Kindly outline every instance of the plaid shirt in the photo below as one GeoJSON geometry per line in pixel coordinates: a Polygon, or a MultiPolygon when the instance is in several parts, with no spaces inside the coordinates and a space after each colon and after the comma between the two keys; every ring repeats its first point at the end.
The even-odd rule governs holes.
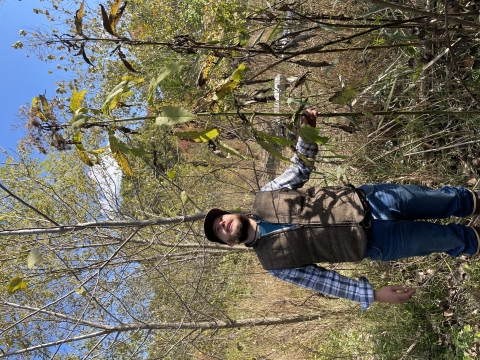
{"type": "MultiPolygon", "coordinates": [[[[304,267],[275,270],[269,270],[270,274],[280,279],[302,287],[329,295],[355,301],[361,304],[362,310],[366,310],[374,300],[374,289],[365,277],[362,277],[357,281],[313,264],[304,267]]],[[[301,188],[309,179],[311,169],[295,154],[291,160],[294,164],[278,177],[263,187],[260,191],[271,191],[286,188],[292,189],[301,188]]],[[[318,152],[318,146],[314,143],[305,143],[300,137],[296,146],[296,151],[308,158],[314,159],[318,152]]]]}

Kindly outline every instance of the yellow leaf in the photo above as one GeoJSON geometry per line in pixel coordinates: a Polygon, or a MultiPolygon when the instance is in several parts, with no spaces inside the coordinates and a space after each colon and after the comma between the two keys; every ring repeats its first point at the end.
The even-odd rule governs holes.
{"type": "Polygon", "coordinates": [[[230,154],[237,156],[245,160],[251,160],[251,158],[242,154],[235,149],[231,147],[225,143],[223,143],[220,141],[218,141],[217,144],[221,149],[229,153],[230,154]]]}
{"type": "Polygon", "coordinates": [[[222,100],[226,96],[232,92],[238,85],[246,69],[246,67],[242,62],[230,77],[221,85],[215,89],[215,94],[213,97],[214,100],[222,100]]]}
{"type": "Polygon", "coordinates": [[[105,147],[101,148],[93,150],[88,150],[89,153],[96,154],[101,154],[107,150],[108,148],[109,147],[105,147]]]}
{"type": "Polygon", "coordinates": [[[42,111],[40,107],[40,100],[36,97],[35,96],[32,100],[32,104],[31,108],[35,110],[35,114],[38,118],[44,122],[47,122],[48,120],[44,113],[42,111]]]}
{"type": "Polygon", "coordinates": [[[121,4],[123,0],[115,0],[110,10],[110,16],[112,16],[116,15],[121,4]]]}
{"type": "Polygon", "coordinates": [[[120,3],[121,4],[123,0],[115,0],[110,10],[109,19],[109,20],[114,31],[119,21],[122,16],[127,4],[126,0],[122,7],[120,7],[120,3]]]}
{"type": "Polygon", "coordinates": [[[45,113],[46,112],[50,111],[50,106],[47,100],[44,95],[39,95],[40,100],[42,105],[42,109],[45,113]]]}
{"type": "Polygon", "coordinates": [[[110,103],[109,108],[109,110],[111,110],[115,109],[120,99],[120,96],[115,96],[110,103]]]}
{"type": "Polygon", "coordinates": [[[174,169],[170,171],[167,174],[167,175],[170,180],[174,180],[172,179],[174,178],[176,174],[176,170],[174,169]]]}
{"type": "Polygon", "coordinates": [[[33,108],[38,106],[39,99],[38,98],[34,96],[32,100],[32,104],[31,107],[33,108]]]}
{"type": "Polygon", "coordinates": [[[87,153],[82,143],[82,134],[79,132],[77,132],[73,134],[72,138],[75,144],[76,149],[77,153],[82,161],[87,165],[89,166],[93,166],[94,165],[87,153]]]}
{"type": "Polygon", "coordinates": [[[146,78],[136,78],[128,75],[126,76],[121,77],[122,81],[128,81],[131,88],[134,84],[138,84],[142,83],[145,79],[146,78]]]}
{"type": "Polygon", "coordinates": [[[7,285],[7,290],[9,294],[12,294],[22,289],[26,289],[27,287],[27,285],[20,276],[16,276],[12,278],[7,285]]]}
{"type": "Polygon", "coordinates": [[[208,55],[204,63],[198,76],[197,82],[197,86],[200,88],[204,86],[213,67],[214,62],[216,58],[214,55],[208,55]]]}
{"type": "Polygon", "coordinates": [[[77,34],[79,35],[83,35],[83,30],[82,28],[83,24],[82,24],[84,13],[84,1],[82,1],[82,2],[79,9],[77,11],[75,17],[74,15],[74,20],[77,34]]]}
{"type": "Polygon", "coordinates": [[[115,150],[117,151],[112,152],[112,154],[123,173],[129,176],[133,177],[134,175],[133,170],[132,170],[127,158],[120,150],[115,150]]]}
{"type": "Polygon", "coordinates": [[[134,173],[125,154],[122,151],[119,145],[119,141],[117,139],[113,134],[113,131],[109,131],[109,140],[110,148],[112,155],[121,169],[123,173],[129,176],[133,177],[134,173]]]}
{"type": "Polygon", "coordinates": [[[215,138],[220,134],[220,130],[215,128],[213,129],[207,130],[200,132],[195,131],[181,132],[174,132],[174,135],[178,137],[188,138],[193,140],[194,141],[199,143],[202,142],[207,142],[215,138]]]}
{"type": "Polygon", "coordinates": [[[87,91],[85,89],[79,92],[75,89],[74,89],[72,93],[70,102],[69,106],[72,112],[74,112],[81,107],[85,95],[87,91]]]}
{"type": "Polygon", "coordinates": [[[40,109],[41,108],[34,109],[36,110],[36,116],[42,120],[43,122],[47,122],[48,120],[47,118],[40,109]]]}

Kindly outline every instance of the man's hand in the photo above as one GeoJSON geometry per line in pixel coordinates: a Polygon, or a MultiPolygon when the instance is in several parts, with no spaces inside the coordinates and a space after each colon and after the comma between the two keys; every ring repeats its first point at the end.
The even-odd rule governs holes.
{"type": "Polygon", "coordinates": [[[415,293],[415,289],[411,288],[407,288],[406,286],[402,285],[396,285],[392,286],[387,286],[380,289],[374,291],[374,301],[387,303],[398,304],[403,303],[411,299],[414,293],[415,293]]]}
{"type": "Polygon", "coordinates": [[[306,109],[302,111],[302,115],[300,121],[301,124],[307,124],[315,128],[316,126],[316,122],[318,114],[319,113],[315,110],[310,109],[306,109]]]}

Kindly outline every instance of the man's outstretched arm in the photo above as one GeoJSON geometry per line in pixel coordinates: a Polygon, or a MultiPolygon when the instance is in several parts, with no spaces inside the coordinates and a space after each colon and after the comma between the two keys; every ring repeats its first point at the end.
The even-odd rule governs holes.
{"type": "Polygon", "coordinates": [[[269,270],[270,274],[280,279],[299,286],[325,294],[361,303],[362,310],[366,310],[374,301],[395,304],[403,303],[411,299],[416,289],[406,287],[402,285],[387,286],[375,291],[372,286],[365,277],[361,277],[358,281],[339,274],[337,272],[325,269],[316,265],[310,265],[297,268],[277,270],[269,270]]]}
{"type": "Polygon", "coordinates": [[[299,286],[325,294],[361,303],[362,310],[366,310],[374,301],[374,290],[372,286],[365,277],[361,277],[358,281],[342,275],[334,271],[323,268],[316,265],[310,265],[301,267],[288,269],[274,270],[269,270],[270,274],[280,279],[299,286]]]}
{"type": "MultiPolygon", "coordinates": [[[[309,179],[312,169],[310,165],[305,163],[296,153],[290,160],[294,163],[290,167],[274,180],[262,187],[261,191],[271,191],[286,188],[294,189],[302,187],[309,179]]],[[[314,160],[318,152],[318,145],[315,143],[305,143],[302,138],[299,138],[296,147],[296,152],[301,154],[307,158],[314,160]]],[[[313,127],[316,127],[317,112],[314,110],[307,109],[302,112],[302,116],[300,122],[302,125],[307,124],[313,127]]]]}

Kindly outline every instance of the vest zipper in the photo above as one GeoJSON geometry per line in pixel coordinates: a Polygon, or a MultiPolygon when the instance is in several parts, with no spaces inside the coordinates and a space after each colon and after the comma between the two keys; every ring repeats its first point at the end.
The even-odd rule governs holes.
{"type": "Polygon", "coordinates": [[[296,230],[300,228],[308,227],[317,228],[341,227],[349,227],[355,224],[360,225],[358,224],[353,222],[351,223],[337,224],[331,225],[333,224],[324,224],[326,225],[318,224],[293,224],[290,227],[281,229],[275,230],[265,235],[258,238],[257,241],[265,238],[272,235],[272,236],[278,233],[292,231],[296,230]]]}

